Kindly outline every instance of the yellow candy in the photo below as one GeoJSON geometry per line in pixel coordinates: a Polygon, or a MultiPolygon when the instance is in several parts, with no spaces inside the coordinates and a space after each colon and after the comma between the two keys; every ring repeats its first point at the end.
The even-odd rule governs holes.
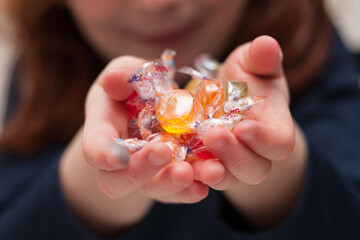
{"type": "Polygon", "coordinates": [[[201,79],[193,78],[186,84],[187,85],[183,88],[189,91],[190,93],[194,94],[195,90],[200,84],[202,81],[201,79]]]}
{"type": "Polygon", "coordinates": [[[195,131],[195,124],[204,120],[205,117],[203,109],[199,101],[192,96],[187,90],[177,89],[176,90],[172,90],[165,94],[159,101],[157,105],[155,110],[156,116],[162,127],[166,131],[170,133],[176,134],[189,133],[195,131]]]}
{"type": "Polygon", "coordinates": [[[235,101],[246,96],[248,91],[247,85],[245,82],[241,82],[233,80],[228,80],[226,84],[226,88],[225,101],[235,101]]]}
{"type": "Polygon", "coordinates": [[[195,90],[195,97],[198,99],[202,106],[204,110],[207,117],[208,118],[216,118],[220,117],[225,114],[224,113],[223,109],[224,101],[224,89],[221,82],[216,80],[206,79],[204,79],[195,90]]]}

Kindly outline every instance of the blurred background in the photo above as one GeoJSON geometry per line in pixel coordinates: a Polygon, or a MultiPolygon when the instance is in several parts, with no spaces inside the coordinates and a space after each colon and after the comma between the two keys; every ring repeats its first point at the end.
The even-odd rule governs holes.
{"type": "Polygon", "coordinates": [[[341,35],[348,48],[355,53],[360,54],[360,0],[326,0],[328,11],[334,24],[341,35]]]}
{"type": "MultiPolygon", "coordinates": [[[[328,11],[334,25],[340,34],[344,42],[350,51],[352,51],[358,60],[360,70],[360,0],[325,0],[327,5],[328,11]]],[[[14,58],[16,54],[9,41],[4,38],[4,36],[8,32],[1,29],[0,36],[0,131],[3,121],[2,115],[5,105],[5,99],[7,99],[7,90],[8,84],[6,80],[14,58]]],[[[6,20],[0,12],[0,25],[5,26],[5,30],[11,31],[11,29],[6,29],[6,20]]]]}

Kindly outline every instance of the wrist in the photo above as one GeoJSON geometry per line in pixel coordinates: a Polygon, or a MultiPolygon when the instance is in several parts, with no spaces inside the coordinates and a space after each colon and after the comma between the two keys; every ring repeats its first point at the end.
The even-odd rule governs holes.
{"type": "Polygon", "coordinates": [[[225,191],[225,195],[233,205],[241,214],[251,226],[257,229],[264,229],[274,226],[284,220],[291,212],[295,206],[300,195],[305,177],[307,156],[307,146],[305,138],[300,128],[295,123],[295,146],[292,153],[284,161],[272,162],[272,168],[270,173],[266,180],[257,185],[250,185],[240,182],[235,186],[229,190],[225,191]]]}

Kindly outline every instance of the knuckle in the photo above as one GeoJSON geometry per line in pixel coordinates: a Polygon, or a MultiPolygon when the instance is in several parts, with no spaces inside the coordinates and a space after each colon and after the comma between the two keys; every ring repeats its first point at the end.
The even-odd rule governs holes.
{"type": "Polygon", "coordinates": [[[108,162],[107,164],[105,156],[102,156],[102,154],[95,151],[94,148],[92,148],[87,145],[83,145],[82,151],[83,153],[83,155],[87,163],[97,168],[102,168],[102,166],[106,167],[107,168],[109,167],[108,162]]]}
{"type": "Polygon", "coordinates": [[[107,158],[106,154],[100,151],[98,152],[94,152],[93,150],[92,157],[93,158],[89,158],[89,160],[90,164],[101,170],[106,170],[110,171],[111,170],[115,170],[115,167],[111,165],[107,158]]]}
{"type": "Polygon", "coordinates": [[[289,126],[284,126],[283,135],[281,138],[281,139],[278,144],[277,148],[281,150],[277,159],[279,160],[283,160],[287,158],[293,151],[295,146],[295,130],[294,126],[291,126],[287,125],[289,126]]]}
{"type": "Polygon", "coordinates": [[[175,186],[170,183],[169,182],[168,186],[164,186],[159,189],[159,195],[164,198],[167,197],[169,197],[178,193],[179,192],[181,192],[184,188],[185,190],[185,187],[175,186]]]}
{"type": "Polygon", "coordinates": [[[102,139],[94,137],[94,136],[98,135],[98,132],[94,127],[91,134],[84,135],[82,142],[82,152],[85,159],[87,163],[98,169],[103,170],[115,170],[117,166],[113,166],[108,158],[108,154],[105,147],[106,145],[102,139]]]}
{"type": "Polygon", "coordinates": [[[111,199],[115,199],[119,197],[115,194],[115,193],[112,188],[108,183],[108,182],[103,179],[102,174],[99,174],[97,180],[98,186],[101,192],[106,196],[111,199]]]}
{"type": "Polygon", "coordinates": [[[102,150],[102,145],[100,141],[93,136],[97,136],[97,132],[95,129],[88,125],[86,125],[84,129],[84,130],[81,142],[82,153],[86,161],[91,165],[97,168],[101,168],[103,167],[107,168],[111,168],[110,164],[108,163],[106,159],[106,155],[102,150]],[[92,131],[87,131],[90,127],[92,131]],[[95,146],[100,146],[98,147],[93,147],[95,146]]]}
{"type": "Polygon", "coordinates": [[[266,158],[271,160],[274,161],[280,161],[284,160],[293,152],[295,145],[295,133],[294,126],[286,124],[282,126],[275,129],[274,127],[273,131],[273,135],[268,139],[267,144],[266,151],[262,153],[267,157],[266,158]]]}
{"type": "Polygon", "coordinates": [[[82,143],[82,153],[84,157],[85,160],[89,163],[90,163],[91,156],[90,151],[91,147],[90,149],[87,144],[85,144],[84,140],[82,143]]]}
{"type": "Polygon", "coordinates": [[[157,196],[157,194],[151,189],[147,186],[142,186],[144,187],[140,188],[141,193],[146,196],[150,198],[151,199],[155,199],[157,196]]]}
{"type": "Polygon", "coordinates": [[[227,190],[237,183],[237,181],[231,181],[233,182],[227,181],[222,181],[218,183],[210,186],[210,187],[214,189],[214,190],[221,191],[227,190]]]}
{"type": "Polygon", "coordinates": [[[144,184],[147,180],[146,178],[142,178],[141,175],[142,174],[138,174],[130,169],[127,171],[125,171],[126,176],[127,184],[135,186],[140,186],[144,185],[144,184]]]}
{"type": "Polygon", "coordinates": [[[227,165],[228,169],[232,169],[233,171],[237,171],[238,169],[242,169],[245,164],[246,164],[247,160],[245,157],[242,157],[234,155],[235,157],[230,161],[228,161],[227,165]]]}
{"type": "Polygon", "coordinates": [[[174,195],[175,194],[173,191],[161,188],[160,186],[160,188],[157,186],[153,186],[151,187],[144,187],[143,189],[143,193],[148,197],[152,199],[160,200],[161,199],[165,199],[170,197],[174,195]]]}
{"type": "Polygon", "coordinates": [[[108,159],[104,154],[100,153],[97,154],[99,155],[95,158],[96,164],[100,166],[100,168],[107,170],[115,170],[115,167],[111,165],[111,164],[108,160],[108,159]]]}
{"type": "Polygon", "coordinates": [[[187,192],[183,192],[183,193],[176,196],[177,202],[185,204],[193,204],[199,202],[205,198],[204,196],[193,196],[191,193],[187,192]]]}
{"type": "Polygon", "coordinates": [[[265,161],[268,163],[264,164],[264,165],[263,169],[256,174],[251,178],[247,179],[246,183],[250,185],[257,185],[261,183],[269,176],[271,169],[271,162],[267,160],[265,161]]]}

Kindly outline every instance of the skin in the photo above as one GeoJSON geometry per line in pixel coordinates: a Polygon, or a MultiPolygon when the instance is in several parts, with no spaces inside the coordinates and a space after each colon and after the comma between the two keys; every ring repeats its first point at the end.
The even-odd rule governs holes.
{"type": "Polygon", "coordinates": [[[176,62],[178,66],[192,65],[194,58],[198,55],[205,52],[217,57],[224,51],[224,47],[232,37],[233,31],[237,26],[246,2],[234,0],[198,0],[194,1],[188,0],[184,1],[176,0],[156,0],[152,1],[144,0],[107,0],[100,3],[96,0],[67,0],[67,4],[84,35],[101,56],[108,60],[123,55],[131,55],[147,59],[159,56],[166,47],[177,51],[176,62]]]}
{"type": "MultiPolygon", "coordinates": [[[[221,190],[233,206],[254,228],[263,229],[275,226],[288,216],[296,203],[302,187],[306,163],[306,141],[299,127],[294,123],[289,110],[289,93],[286,80],[281,66],[282,56],[281,50],[276,40],[267,36],[262,36],[249,43],[239,46],[226,60],[219,76],[223,80],[230,79],[246,81],[249,87],[249,95],[266,96],[266,101],[255,106],[245,121],[240,122],[231,133],[223,128],[212,128],[204,138],[204,143],[220,160],[197,161],[191,164],[187,162],[171,163],[171,151],[167,145],[159,142],[150,144],[138,152],[131,154],[129,164],[125,164],[111,150],[108,144],[118,137],[128,138],[127,126],[128,118],[123,103],[134,90],[126,81],[133,69],[146,60],[137,57],[123,56],[113,59],[95,81],[88,94],[85,107],[86,113],[85,123],[63,154],[60,165],[60,175],[63,188],[70,206],[78,218],[91,230],[101,235],[111,235],[137,223],[146,215],[155,201],[167,203],[196,203],[207,197],[209,187],[221,190]]],[[[88,39],[104,58],[109,58],[127,53],[144,57],[157,57],[164,48],[162,36],[154,41],[158,44],[129,39],[113,30],[114,25],[125,23],[131,29],[139,30],[142,35],[155,33],[161,35],[169,29],[175,29],[191,16],[197,15],[194,19],[202,19],[203,14],[199,7],[211,10],[214,16],[208,16],[207,23],[213,27],[201,26],[179,40],[165,42],[174,44],[183,64],[190,66],[194,56],[200,52],[208,52],[216,56],[225,48],[226,38],[230,38],[241,9],[238,1],[229,1],[230,8],[221,1],[150,1],[105,1],[96,12],[96,0],[87,0],[88,4],[81,4],[83,0],[68,0],[68,5],[75,15],[79,25],[88,39]],[[177,20],[164,21],[169,11],[177,16],[177,20]],[[214,32],[221,32],[224,38],[214,38],[214,41],[205,41],[213,36],[214,32]],[[232,22],[219,17],[227,11],[232,22]],[[125,47],[118,43],[124,41],[130,44],[125,47]],[[101,30],[103,34],[94,34],[101,30]],[[157,28],[159,23],[165,24],[157,28]],[[233,12],[234,6],[239,7],[233,12]],[[124,15],[117,13],[123,11],[124,15]]]]}

